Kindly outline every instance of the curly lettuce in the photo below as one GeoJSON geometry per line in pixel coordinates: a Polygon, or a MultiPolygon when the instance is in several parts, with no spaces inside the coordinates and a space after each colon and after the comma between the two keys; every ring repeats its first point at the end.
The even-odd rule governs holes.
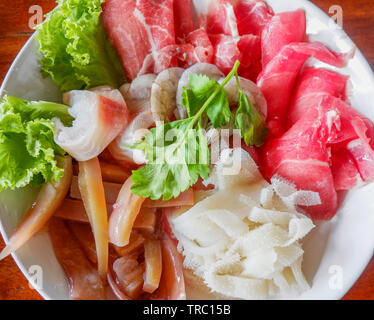
{"type": "Polygon", "coordinates": [[[30,184],[36,186],[48,181],[58,181],[63,175],[63,170],[57,166],[56,155],[64,155],[65,153],[54,141],[54,132],[55,128],[51,119],[57,117],[66,125],[71,125],[73,119],[68,112],[68,106],[60,104],[41,101],[28,101],[10,96],[5,96],[0,103],[0,191],[6,189],[16,189],[30,184]]]}
{"type": "Polygon", "coordinates": [[[59,5],[51,12],[47,16],[46,21],[37,27],[38,32],[36,38],[39,43],[39,51],[42,57],[40,61],[43,76],[50,76],[63,92],[69,91],[75,89],[83,89],[103,85],[109,85],[113,87],[117,87],[123,83],[124,79],[123,72],[119,59],[107,38],[101,17],[102,8],[101,5],[105,0],[57,0],[59,5]]]}

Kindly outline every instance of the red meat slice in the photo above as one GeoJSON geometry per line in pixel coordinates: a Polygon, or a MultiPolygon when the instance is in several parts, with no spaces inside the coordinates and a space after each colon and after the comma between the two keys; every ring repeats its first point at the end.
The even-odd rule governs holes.
{"type": "Polygon", "coordinates": [[[176,65],[176,60],[171,58],[164,52],[158,52],[163,48],[175,44],[174,24],[173,7],[173,0],[160,0],[156,1],[142,0],[107,0],[103,5],[103,11],[102,15],[105,28],[110,39],[117,51],[121,59],[123,67],[129,80],[133,79],[140,73],[145,73],[150,71],[149,69],[153,67],[159,71],[176,65]]]}
{"type": "Polygon", "coordinates": [[[234,10],[236,17],[237,28],[240,35],[251,34],[258,35],[260,36],[263,29],[270,20],[274,14],[270,6],[267,5],[264,1],[256,0],[241,0],[235,5],[234,10]]]}
{"type": "Polygon", "coordinates": [[[226,74],[230,72],[234,65],[236,60],[240,60],[241,64],[238,74],[251,80],[255,80],[261,68],[261,41],[258,36],[250,35],[245,35],[237,38],[226,35],[211,35],[210,38],[214,48],[214,55],[213,62],[220,70],[226,74]]]}
{"type": "Polygon", "coordinates": [[[277,14],[271,19],[262,32],[262,64],[263,68],[276,56],[285,45],[295,42],[303,42],[306,37],[306,22],[305,11],[301,9],[299,10],[277,14]]]}
{"type": "Polygon", "coordinates": [[[235,37],[239,35],[233,6],[230,1],[226,0],[217,0],[210,3],[208,15],[204,16],[204,15],[200,17],[200,25],[206,29],[209,34],[221,34],[233,36],[235,37]]]}
{"type": "Polygon", "coordinates": [[[345,148],[337,150],[337,152],[333,152],[331,158],[331,168],[334,180],[334,185],[336,190],[348,190],[355,186],[359,179],[359,174],[355,163],[353,158],[345,148]]]}
{"type": "Polygon", "coordinates": [[[191,5],[191,0],[174,0],[173,6],[174,14],[174,20],[175,36],[177,43],[184,43],[185,38],[194,30],[194,24],[191,5]]]}
{"type": "Polygon", "coordinates": [[[329,154],[327,146],[328,141],[334,136],[337,129],[335,124],[338,123],[338,115],[325,112],[330,109],[329,102],[323,99],[318,106],[319,112],[310,111],[306,113],[303,118],[287,131],[283,136],[268,141],[264,147],[262,155],[264,163],[263,171],[265,176],[269,178],[276,174],[292,182],[301,190],[311,190],[319,193],[321,201],[320,205],[301,208],[314,220],[328,220],[332,218],[336,211],[337,207],[337,195],[334,186],[334,181],[329,164],[329,154]]]}
{"type": "Polygon", "coordinates": [[[313,108],[320,100],[323,95],[328,95],[345,100],[346,98],[346,88],[348,77],[339,73],[330,70],[319,68],[314,68],[308,67],[301,72],[298,78],[295,86],[288,113],[288,127],[290,127],[302,117],[308,109],[313,108]]]}
{"type": "Polygon", "coordinates": [[[268,108],[267,124],[269,129],[270,135],[277,136],[281,135],[284,131],[286,114],[286,110],[289,104],[292,90],[294,86],[297,77],[303,65],[309,57],[313,57],[321,61],[337,67],[343,67],[352,56],[353,52],[346,54],[338,54],[333,52],[321,43],[317,42],[311,43],[294,43],[284,46],[278,55],[273,58],[266,66],[259,75],[257,83],[267,100],[268,108]]]}

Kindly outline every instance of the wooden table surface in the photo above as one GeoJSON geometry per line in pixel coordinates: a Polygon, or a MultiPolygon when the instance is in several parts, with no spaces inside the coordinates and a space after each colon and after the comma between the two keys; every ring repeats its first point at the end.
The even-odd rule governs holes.
{"type": "MultiPolygon", "coordinates": [[[[29,13],[30,7],[35,5],[39,5],[45,13],[51,10],[55,5],[54,0],[16,0],[10,1],[0,0],[0,11],[2,14],[0,21],[0,82],[3,79],[11,63],[23,45],[33,32],[29,23],[35,21],[32,17],[35,12],[29,13]]],[[[373,20],[374,10],[374,0],[312,0],[328,14],[330,6],[339,5],[343,8],[343,18],[344,28],[349,35],[367,58],[372,67],[374,67],[374,24],[373,20]]],[[[23,299],[27,300],[36,299],[42,299],[40,295],[34,290],[29,287],[28,283],[23,275],[19,270],[12,258],[9,257],[0,262],[0,299],[23,299]]],[[[360,278],[343,299],[355,299],[374,300],[374,260],[373,258],[360,278]]],[[[5,246],[0,236],[0,250],[5,246]]]]}

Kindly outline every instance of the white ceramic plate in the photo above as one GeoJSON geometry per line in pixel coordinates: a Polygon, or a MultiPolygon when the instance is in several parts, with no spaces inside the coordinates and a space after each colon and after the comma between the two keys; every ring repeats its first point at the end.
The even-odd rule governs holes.
{"type": "MultiPolygon", "coordinates": [[[[356,281],[372,257],[374,250],[374,203],[373,199],[374,183],[349,191],[343,201],[339,211],[332,221],[319,223],[304,242],[305,253],[303,267],[304,272],[312,287],[298,298],[305,299],[340,299],[356,281]]],[[[68,285],[64,273],[55,256],[48,234],[41,231],[12,256],[28,280],[35,271],[32,266],[40,266],[43,273],[40,294],[46,299],[68,299],[68,285]]],[[[40,74],[36,48],[37,44],[32,37],[21,50],[11,67],[2,85],[0,95],[8,94],[27,99],[40,99],[61,102],[61,93],[50,79],[43,79],[40,74]]],[[[346,34],[332,23],[327,15],[307,0],[269,0],[268,3],[278,12],[304,8],[307,13],[307,31],[313,40],[323,41],[333,49],[345,52],[354,45],[346,34]]],[[[342,72],[350,76],[352,87],[351,104],[360,112],[374,121],[374,78],[371,68],[358,49],[354,58],[342,72]]],[[[5,240],[9,238],[22,215],[32,203],[37,191],[26,188],[24,190],[0,192],[0,230],[5,240]]],[[[206,1],[195,0],[196,5],[201,9],[206,1]]],[[[314,65],[326,66],[311,60],[314,65]]]]}

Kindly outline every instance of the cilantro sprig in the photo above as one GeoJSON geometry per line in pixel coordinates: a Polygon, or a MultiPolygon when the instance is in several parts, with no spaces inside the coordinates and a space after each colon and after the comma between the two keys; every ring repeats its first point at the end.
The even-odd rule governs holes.
{"type": "Polygon", "coordinates": [[[182,101],[187,110],[188,118],[167,123],[151,129],[140,143],[135,144],[132,148],[144,151],[146,155],[147,164],[141,168],[132,172],[132,179],[134,183],[131,189],[134,194],[154,200],[160,199],[167,200],[177,196],[197,182],[198,178],[207,179],[210,172],[210,156],[208,144],[202,126],[202,118],[206,116],[214,128],[220,128],[228,124],[232,115],[224,86],[235,76],[237,81],[239,95],[238,100],[238,106],[234,121],[234,127],[240,130],[246,144],[260,145],[266,133],[266,127],[264,121],[249,100],[245,93],[241,90],[238,79],[238,68],[240,63],[237,61],[231,71],[224,80],[220,83],[204,75],[191,75],[189,81],[189,88],[183,88],[182,101]]]}

